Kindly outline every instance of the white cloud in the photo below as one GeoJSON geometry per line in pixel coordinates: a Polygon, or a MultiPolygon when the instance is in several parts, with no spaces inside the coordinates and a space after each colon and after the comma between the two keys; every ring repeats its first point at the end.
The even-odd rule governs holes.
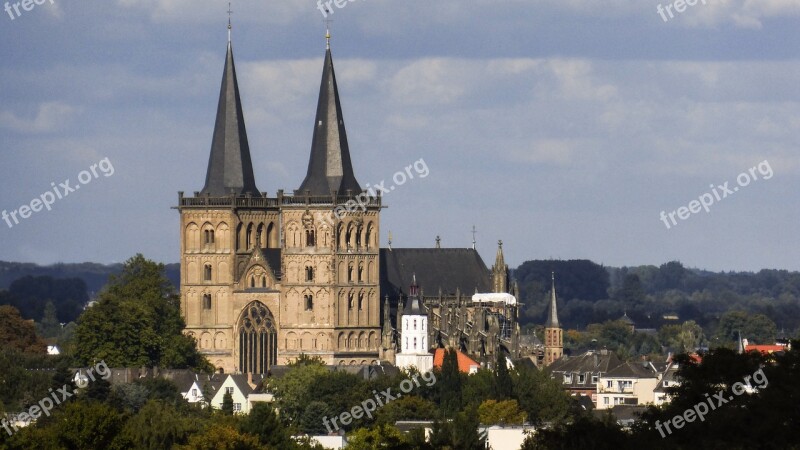
{"type": "Polygon", "coordinates": [[[80,110],[64,103],[58,102],[47,102],[39,105],[38,110],[35,117],[31,119],[20,118],[19,116],[9,111],[4,111],[0,112],[0,126],[14,131],[33,134],[54,132],[65,128],[80,111],[80,110]]]}

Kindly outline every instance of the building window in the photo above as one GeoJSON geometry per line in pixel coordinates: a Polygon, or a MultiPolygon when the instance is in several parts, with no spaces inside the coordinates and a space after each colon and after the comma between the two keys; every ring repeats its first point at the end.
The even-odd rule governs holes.
{"type": "Polygon", "coordinates": [[[204,231],[205,243],[207,245],[214,244],[214,230],[206,230],[204,231]]]}
{"type": "Polygon", "coordinates": [[[266,288],[267,286],[267,280],[265,276],[262,276],[262,288],[266,288]]]}
{"type": "Polygon", "coordinates": [[[204,294],[203,297],[203,309],[206,310],[210,310],[211,308],[211,294],[204,294]]]}
{"type": "Polygon", "coordinates": [[[250,288],[255,288],[255,278],[252,276],[251,275],[250,282],[250,288]]]}
{"type": "Polygon", "coordinates": [[[207,281],[211,281],[212,279],[212,267],[210,264],[206,264],[204,268],[204,280],[207,281]]]}
{"type": "Polygon", "coordinates": [[[358,277],[358,281],[359,283],[363,281],[363,266],[361,263],[358,268],[358,274],[357,272],[358,277]]]}
{"type": "Polygon", "coordinates": [[[579,374],[578,377],[578,384],[584,384],[586,379],[586,378],[585,374],[579,374]]]}
{"type": "Polygon", "coordinates": [[[348,296],[348,309],[352,310],[354,305],[354,297],[353,293],[349,293],[348,296]]]}
{"type": "Polygon", "coordinates": [[[241,410],[241,403],[234,403],[233,406],[233,411],[236,412],[240,412],[241,410]]]}
{"type": "Polygon", "coordinates": [[[306,295],[304,296],[305,302],[305,311],[309,311],[313,309],[313,295],[306,295]]]}
{"type": "Polygon", "coordinates": [[[592,379],[592,384],[597,384],[598,380],[598,376],[596,375],[592,375],[591,381],[592,379]]]}
{"type": "Polygon", "coordinates": [[[352,263],[348,265],[348,277],[347,279],[349,283],[352,283],[353,281],[354,269],[352,263]]]}
{"type": "Polygon", "coordinates": [[[612,388],[613,386],[613,381],[609,380],[605,383],[607,383],[607,388],[612,388]]]}
{"type": "Polygon", "coordinates": [[[564,374],[564,384],[571,384],[572,382],[572,374],[564,374]]]}
{"type": "Polygon", "coordinates": [[[415,351],[417,348],[417,338],[415,337],[413,339],[414,347],[415,351]]]}
{"type": "Polygon", "coordinates": [[[226,387],[226,393],[233,395],[234,392],[234,388],[232,387],[226,387]]]}
{"type": "Polygon", "coordinates": [[[413,322],[413,329],[416,330],[417,330],[417,319],[414,319],[413,322]]]}
{"type": "Polygon", "coordinates": [[[603,400],[603,404],[605,405],[609,405],[610,401],[609,403],[609,397],[604,397],[603,400]]]}
{"type": "Polygon", "coordinates": [[[313,267],[309,266],[306,266],[305,271],[306,276],[305,279],[306,282],[313,282],[314,280],[314,271],[313,267]]]}
{"type": "Polygon", "coordinates": [[[306,232],[306,245],[307,247],[311,247],[315,246],[315,233],[313,229],[307,229],[306,232]]]}
{"type": "Polygon", "coordinates": [[[358,308],[359,310],[363,310],[363,303],[364,295],[363,293],[359,293],[358,298],[358,308]]]}
{"type": "Polygon", "coordinates": [[[192,389],[191,392],[192,397],[197,397],[197,389],[192,389]]]}

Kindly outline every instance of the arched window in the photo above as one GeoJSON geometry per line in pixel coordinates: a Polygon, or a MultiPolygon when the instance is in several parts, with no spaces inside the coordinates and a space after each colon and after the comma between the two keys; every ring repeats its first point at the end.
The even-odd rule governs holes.
{"type": "Polygon", "coordinates": [[[363,306],[364,294],[363,292],[358,294],[358,308],[359,310],[363,310],[363,306]]]}
{"type": "Polygon", "coordinates": [[[212,279],[212,267],[209,263],[204,266],[204,280],[207,281],[211,281],[212,279]]]}
{"type": "Polygon", "coordinates": [[[354,272],[354,268],[352,263],[351,262],[348,266],[348,282],[352,283],[353,281],[354,272]]]}
{"type": "Polygon", "coordinates": [[[214,230],[205,230],[204,233],[204,240],[206,245],[214,244],[215,240],[214,235],[214,230]]]}
{"type": "Polygon", "coordinates": [[[262,303],[255,301],[245,307],[239,321],[238,351],[239,359],[239,370],[243,373],[250,373],[261,374],[266,373],[269,368],[277,363],[277,336],[273,316],[267,307],[262,303]]]}
{"type": "Polygon", "coordinates": [[[204,294],[203,297],[203,309],[206,310],[210,310],[211,308],[211,294],[204,294]]]}
{"type": "Polygon", "coordinates": [[[304,296],[305,302],[305,311],[309,311],[313,310],[313,295],[306,295],[304,296]]]}
{"type": "Polygon", "coordinates": [[[250,288],[255,288],[255,279],[252,275],[250,278],[250,288]]]}
{"type": "Polygon", "coordinates": [[[354,297],[353,293],[349,293],[348,296],[348,309],[352,310],[354,305],[354,297]]]}
{"type": "Polygon", "coordinates": [[[313,282],[314,280],[314,268],[311,266],[306,266],[305,270],[306,272],[306,282],[313,282]]]}
{"type": "Polygon", "coordinates": [[[360,283],[364,281],[363,276],[363,263],[360,263],[358,267],[358,271],[357,274],[358,278],[357,278],[359,283],[360,283]]]}
{"type": "Polygon", "coordinates": [[[265,276],[262,276],[261,280],[262,288],[266,288],[267,286],[267,280],[265,276]]]}

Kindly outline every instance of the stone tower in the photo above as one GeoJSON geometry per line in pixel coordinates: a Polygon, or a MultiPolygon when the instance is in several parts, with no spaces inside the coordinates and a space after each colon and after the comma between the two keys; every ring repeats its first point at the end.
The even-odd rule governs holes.
{"type": "Polygon", "coordinates": [[[272,364],[284,364],[303,354],[321,357],[327,364],[367,364],[377,362],[380,344],[379,265],[379,216],[382,197],[362,191],[353,173],[330,47],[326,50],[307,176],[293,196],[279,190],[274,198],[256,189],[231,44],[229,40],[205,186],[190,198],[179,192],[179,211],[181,219],[181,311],[186,323],[185,333],[196,338],[199,349],[217,368],[230,372],[265,373],[272,364]]]}

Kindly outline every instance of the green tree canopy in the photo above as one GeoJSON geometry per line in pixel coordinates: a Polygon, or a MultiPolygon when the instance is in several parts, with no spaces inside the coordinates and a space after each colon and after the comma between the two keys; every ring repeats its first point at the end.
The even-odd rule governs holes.
{"type": "Polygon", "coordinates": [[[156,366],[168,368],[190,368],[209,371],[212,367],[197,350],[193,339],[181,333],[185,325],[180,313],[179,297],[164,273],[164,266],[148,260],[139,254],[127,261],[119,275],[112,275],[106,289],[100,294],[98,302],[80,317],[74,338],[76,360],[87,365],[103,359],[109,367],[156,366]]]}

